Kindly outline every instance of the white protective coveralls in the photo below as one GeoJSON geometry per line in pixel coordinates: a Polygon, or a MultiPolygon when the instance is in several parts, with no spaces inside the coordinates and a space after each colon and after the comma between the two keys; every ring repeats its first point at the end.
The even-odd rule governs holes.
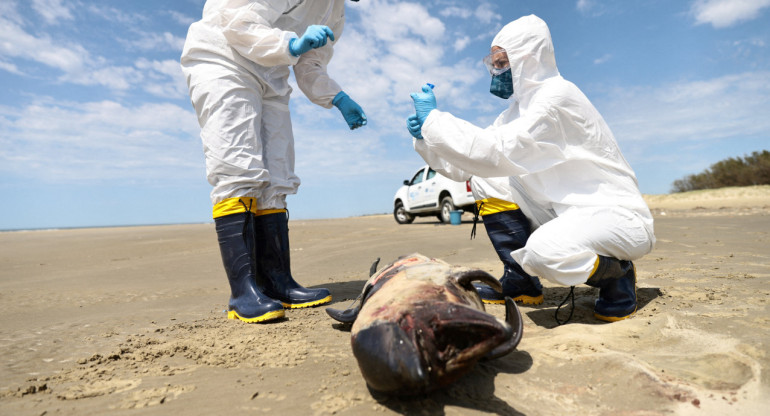
{"type": "Polygon", "coordinates": [[[342,34],[344,22],[344,0],[206,0],[202,19],[190,26],[181,58],[181,63],[200,125],[208,179],[213,186],[211,197],[213,206],[228,198],[245,197],[256,198],[259,210],[285,209],[285,195],[296,193],[301,180],[294,174],[294,142],[288,105],[291,88],[288,83],[289,65],[293,65],[297,84],[311,102],[330,109],[333,99],[342,89],[325,71],[332,56],[334,43],[330,40],[325,46],[305,52],[299,57],[292,56],[288,49],[290,39],[300,37],[311,24],[325,25],[332,29],[336,42],[342,34]]]}
{"type": "Polygon", "coordinates": [[[481,201],[493,198],[509,202],[515,203],[513,192],[509,184],[509,177],[504,177],[486,178],[475,176],[473,176],[468,179],[455,179],[458,180],[470,180],[472,193],[476,201],[481,201]]]}
{"type": "Polygon", "coordinates": [[[493,40],[492,45],[504,48],[510,61],[514,90],[510,105],[489,128],[480,128],[445,112],[432,110],[422,126],[423,140],[414,139],[414,148],[432,168],[451,178],[486,177],[490,178],[507,176],[511,197],[536,228],[524,248],[514,251],[511,256],[531,275],[543,277],[555,283],[571,286],[587,282],[600,255],[626,260],[635,260],[650,252],[655,242],[652,216],[640,193],[635,175],[621,153],[609,127],[584,94],[574,85],[561,77],[556,66],[551,37],[547,25],[539,18],[531,14],[506,25],[493,40]]]}

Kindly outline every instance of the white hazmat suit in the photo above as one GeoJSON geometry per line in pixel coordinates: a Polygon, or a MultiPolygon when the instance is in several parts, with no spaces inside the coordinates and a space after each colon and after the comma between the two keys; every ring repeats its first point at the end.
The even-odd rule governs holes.
{"type": "MultiPolygon", "coordinates": [[[[551,36],[545,22],[531,14],[506,25],[494,39],[492,45],[501,47],[506,51],[511,68],[514,91],[510,105],[489,128],[481,128],[445,112],[434,110],[429,113],[421,129],[422,139],[414,139],[414,148],[432,168],[451,178],[487,177],[508,177],[504,189],[488,190],[501,196],[509,195],[536,228],[524,247],[511,254],[529,275],[543,277],[556,283],[570,286],[585,283],[594,269],[599,255],[625,260],[635,260],[650,252],[655,242],[652,216],[640,193],[635,175],[621,153],[609,127],[587,98],[575,85],[561,77],[556,66],[551,36]]],[[[500,179],[488,184],[500,189],[500,179]]]]}
{"type": "Polygon", "coordinates": [[[279,210],[285,208],[285,195],[296,193],[301,180],[294,174],[294,143],[288,104],[291,88],[288,83],[289,65],[293,67],[298,86],[311,102],[331,109],[333,98],[343,90],[325,71],[333,53],[333,42],[295,57],[288,52],[289,42],[303,34],[310,25],[326,25],[333,31],[335,41],[342,35],[344,21],[344,0],[259,0],[209,0],[205,3],[202,19],[190,26],[181,59],[182,68],[190,90],[191,99],[200,123],[208,179],[212,186],[211,199],[216,211],[216,204],[231,198],[247,197],[256,199],[259,210],[279,210]]]}

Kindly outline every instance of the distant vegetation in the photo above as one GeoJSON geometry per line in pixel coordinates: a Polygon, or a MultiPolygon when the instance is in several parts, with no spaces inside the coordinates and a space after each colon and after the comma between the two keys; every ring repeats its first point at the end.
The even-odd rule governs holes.
{"type": "Polygon", "coordinates": [[[745,186],[770,184],[770,151],[764,150],[760,152],[755,151],[749,156],[742,158],[730,158],[716,163],[702,173],[690,175],[673,183],[672,192],[682,192],[705,189],[711,189],[734,186],[745,186]]]}

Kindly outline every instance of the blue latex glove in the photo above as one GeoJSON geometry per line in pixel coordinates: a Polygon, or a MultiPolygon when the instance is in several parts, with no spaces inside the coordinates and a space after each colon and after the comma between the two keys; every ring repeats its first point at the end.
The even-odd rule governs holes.
{"type": "Polygon", "coordinates": [[[323,47],[327,42],[327,37],[333,41],[335,41],[333,31],[328,26],[322,25],[310,25],[300,39],[292,39],[289,44],[289,50],[292,55],[296,57],[312,49],[323,47]]]}
{"type": "Polygon", "coordinates": [[[362,108],[344,92],[340,91],[335,97],[332,102],[333,105],[337,107],[342,114],[350,129],[352,130],[367,124],[367,118],[362,108]]]}
{"type": "Polygon", "coordinates": [[[422,124],[415,113],[407,118],[407,128],[410,133],[414,138],[419,139],[423,139],[421,134],[421,130],[422,124]]]}
{"type": "Polygon", "coordinates": [[[434,95],[432,87],[429,83],[422,86],[422,93],[413,93],[410,95],[414,102],[417,117],[419,120],[421,126],[431,111],[437,108],[435,95],[434,95]]]}

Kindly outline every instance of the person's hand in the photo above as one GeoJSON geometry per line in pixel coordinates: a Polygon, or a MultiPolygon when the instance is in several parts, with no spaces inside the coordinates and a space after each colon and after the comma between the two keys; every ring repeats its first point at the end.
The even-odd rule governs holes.
{"type": "Polygon", "coordinates": [[[332,102],[333,105],[337,107],[342,114],[350,129],[352,130],[367,124],[367,118],[362,108],[345,93],[341,90],[335,97],[332,102]]]}
{"type": "Polygon", "coordinates": [[[410,133],[414,138],[419,139],[423,139],[421,132],[422,124],[416,114],[411,114],[407,119],[407,128],[410,133]]]}
{"type": "Polygon", "coordinates": [[[425,121],[429,113],[437,107],[436,102],[436,98],[430,85],[426,84],[422,86],[422,93],[413,93],[410,95],[414,102],[417,117],[419,120],[421,126],[425,121]]]}
{"type": "Polygon", "coordinates": [[[292,55],[296,57],[312,49],[323,47],[327,42],[327,37],[333,41],[335,40],[333,31],[328,26],[320,25],[312,25],[307,28],[305,33],[298,39],[291,39],[289,46],[289,50],[292,55]]]}

